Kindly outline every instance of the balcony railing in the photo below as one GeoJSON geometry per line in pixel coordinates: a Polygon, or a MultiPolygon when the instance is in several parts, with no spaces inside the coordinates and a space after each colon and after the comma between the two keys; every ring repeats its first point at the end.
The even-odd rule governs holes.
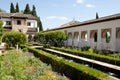
{"type": "Polygon", "coordinates": [[[37,28],[28,28],[27,33],[29,34],[30,33],[34,33],[38,32],[37,28]]]}

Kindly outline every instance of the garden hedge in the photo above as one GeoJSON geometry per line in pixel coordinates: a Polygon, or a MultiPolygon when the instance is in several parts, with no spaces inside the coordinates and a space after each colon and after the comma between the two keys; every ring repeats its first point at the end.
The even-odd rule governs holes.
{"type": "Polygon", "coordinates": [[[35,41],[40,42],[42,44],[48,44],[54,46],[55,46],[59,47],[57,46],[61,47],[66,39],[66,36],[64,32],[60,31],[51,31],[49,32],[40,32],[36,33],[34,37],[35,41]]]}
{"type": "Polygon", "coordinates": [[[84,52],[75,50],[63,48],[53,47],[50,48],[56,50],[69,53],[75,55],[88,58],[100,61],[108,63],[115,65],[116,65],[120,66],[120,58],[116,58],[108,56],[97,54],[96,53],[84,52]]]}
{"type": "MultiPolygon", "coordinates": [[[[81,64],[79,64],[72,62],[68,61],[64,59],[59,58],[51,54],[49,54],[43,51],[29,47],[30,46],[26,46],[30,52],[34,53],[35,56],[39,58],[40,58],[40,60],[48,64],[52,64],[51,65],[54,71],[56,71],[62,74],[63,74],[68,77],[72,80],[107,80],[111,79],[108,75],[100,71],[96,70],[92,68],[87,67],[81,64]]],[[[23,45],[22,47],[24,47],[23,45]]]]}

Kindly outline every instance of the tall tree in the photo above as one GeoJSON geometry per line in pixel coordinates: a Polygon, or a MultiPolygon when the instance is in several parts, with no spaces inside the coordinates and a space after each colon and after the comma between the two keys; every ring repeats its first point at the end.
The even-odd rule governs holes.
{"type": "Polygon", "coordinates": [[[38,17],[37,22],[37,26],[39,27],[39,31],[43,31],[43,28],[42,23],[40,19],[40,17],[38,17]]]}
{"type": "Polygon", "coordinates": [[[3,32],[3,22],[4,21],[0,20],[0,44],[2,42],[2,38],[3,32]]]}
{"type": "Polygon", "coordinates": [[[0,12],[6,12],[6,11],[0,8],[0,12]]]}
{"type": "Polygon", "coordinates": [[[96,19],[100,18],[99,17],[97,11],[96,14],[96,19]]]}
{"type": "Polygon", "coordinates": [[[33,16],[37,17],[36,10],[35,6],[33,5],[31,13],[33,16]]]}
{"type": "Polygon", "coordinates": [[[10,8],[10,13],[15,13],[15,10],[14,5],[15,4],[11,3],[10,8]]]}
{"type": "Polygon", "coordinates": [[[30,14],[31,13],[30,9],[29,4],[26,4],[25,11],[24,9],[24,14],[30,14]]]}
{"type": "Polygon", "coordinates": [[[17,2],[16,7],[16,12],[19,12],[19,6],[17,2]]]}
{"type": "Polygon", "coordinates": [[[0,33],[4,32],[3,31],[3,22],[4,21],[0,20],[0,33]]]}

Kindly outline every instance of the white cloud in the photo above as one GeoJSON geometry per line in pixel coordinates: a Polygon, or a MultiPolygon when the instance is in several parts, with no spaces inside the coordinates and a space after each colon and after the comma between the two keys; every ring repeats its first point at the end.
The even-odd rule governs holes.
{"type": "Polygon", "coordinates": [[[64,20],[68,20],[68,18],[63,16],[50,16],[46,17],[46,19],[50,19],[48,20],[53,19],[64,20]]]}
{"type": "Polygon", "coordinates": [[[9,11],[11,10],[7,10],[7,13],[11,12],[9,11]]]}
{"type": "Polygon", "coordinates": [[[86,4],[86,7],[90,8],[94,8],[95,6],[91,4],[86,4]]]}
{"type": "Polygon", "coordinates": [[[76,0],[76,3],[81,4],[85,1],[83,0],[76,0]]]}

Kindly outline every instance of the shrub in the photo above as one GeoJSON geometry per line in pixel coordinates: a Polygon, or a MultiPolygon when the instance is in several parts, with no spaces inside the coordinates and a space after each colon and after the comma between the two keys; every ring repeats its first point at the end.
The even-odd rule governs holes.
{"type": "Polygon", "coordinates": [[[66,36],[64,32],[60,31],[53,31],[49,32],[45,32],[41,33],[41,32],[35,34],[35,37],[34,37],[36,41],[41,43],[44,44],[49,44],[55,46],[62,46],[63,42],[66,40],[66,36]]]}
{"type": "Polygon", "coordinates": [[[86,47],[82,47],[81,50],[83,51],[87,51],[91,48],[88,46],[84,46],[86,47]]]}
{"type": "Polygon", "coordinates": [[[0,19],[0,44],[2,42],[2,38],[3,32],[3,23],[0,19]]]}
{"type": "Polygon", "coordinates": [[[25,44],[27,42],[27,38],[26,35],[20,32],[10,31],[11,32],[6,32],[3,36],[3,37],[2,41],[6,43],[10,46],[14,46],[18,44],[18,45],[23,44],[25,44]]]}
{"type": "Polygon", "coordinates": [[[46,48],[50,48],[50,45],[48,44],[46,44],[42,47],[46,48]]]}
{"type": "Polygon", "coordinates": [[[35,34],[34,39],[36,42],[45,43],[46,42],[45,39],[45,34],[41,33],[43,32],[39,32],[35,34]]]}
{"type": "Polygon", "coordinates": [[[46,63],[51,64],[51,66],[54,68],[52,69],[61,73],[61,74],[65,74],[67,76],[71,78],[71,80],[108,80],[110,79],[107,74],[103,73],[100,71],[96,70],[92,68],[87,67],[81,64],[79,64],[72,62],[67,61],[64,59],[58,58],[55,56],[51,54],[49,54],[43,51],[32,48],[31,48],[27,46],[27,47],[31,53],[32,52],[33,52],[35,56],[41,58],[39,59],[46,63]]]}
{"type": "Polygon", "coordinates": [[[28,49],[27,48],[23,48],[22,51],[24,52],[28,52],[28,49]]]}
{"type": "Polygon", "coordinates": [[[22,51],[15,52],[17,51],[15,50],[10,50],[6,52],[8,53],[7,54],[3,56],[0,56],[0,80],[69,80],[65,77],[57,74],[58,73],[53,72],[51,66],[49,66],[33,56],[26,55],[29,53],[25,54],[23,54],[22,51]],[[20,54],[15,54],[18,53],[20,54]]]}
{"type": "Polygon", "coordinates": [[[95,51],[95,49],[94,48],[90,48],[87,50],[91,53],[94,53],[95,51]]]}

